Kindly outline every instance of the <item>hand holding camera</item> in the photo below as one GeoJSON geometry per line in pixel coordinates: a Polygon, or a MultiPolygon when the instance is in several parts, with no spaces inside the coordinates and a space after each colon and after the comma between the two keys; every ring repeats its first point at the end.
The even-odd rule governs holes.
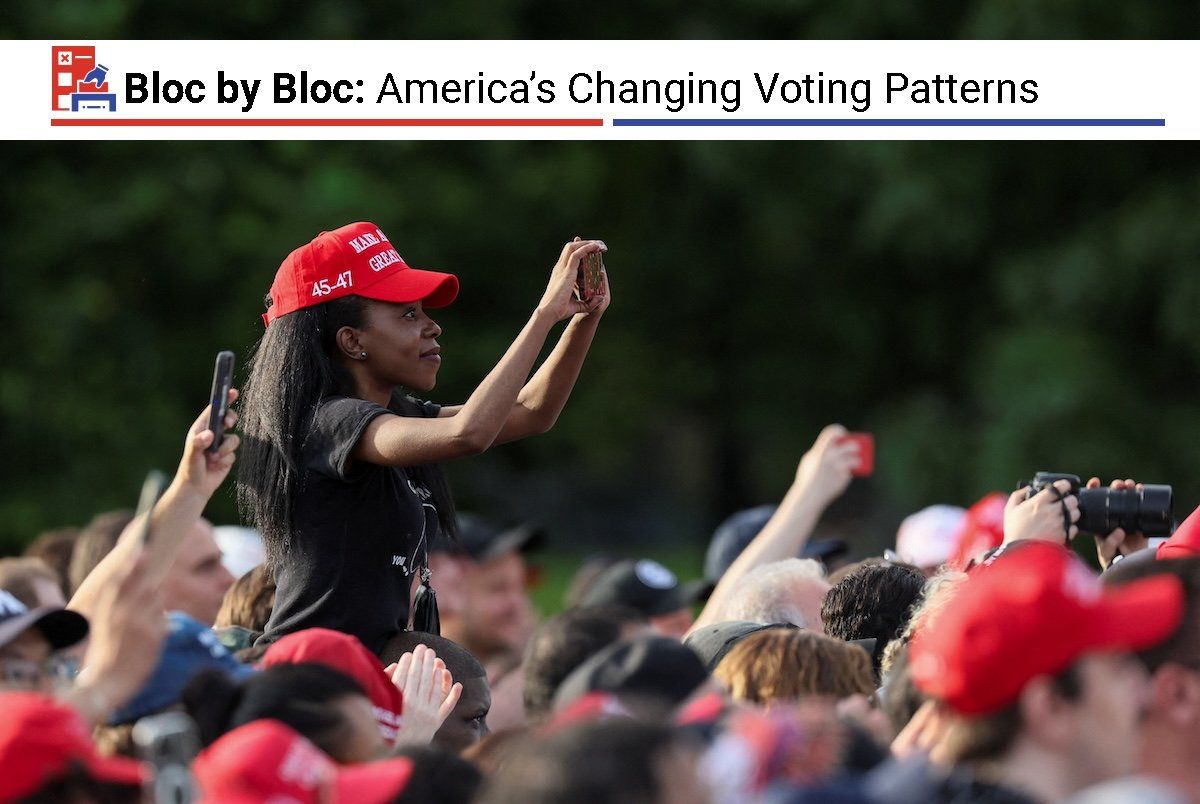
{"type": "MultiPolygon", "coordinates": [[[[1097,556],[1102,569],[1107,569],[1118,555],[1126,556],[1145,548],[1149,545],[1148,536],[1140,530],[1127,531],[1124,527],[1117,527],[1106,535],[1094,534],[1097,550],[1097,556]]],[[[1145,486],[1130,479],[1113,481],[1108,488],[1114,490],[1132,491],[1138,493],[1144,498],[1145,494],[1145,486]]],[[[1098,477],[1093,477],[1086,483],[1086,489],[1101,489],[1101,482],[1098,477]]],[[[1168,520],[1170,519],[1170,501],[1166,508],[1168,520]]],[[[1156,535],[1167,535],[1165,532],[1156,535]]]]}
{"type": "Polygon", "coordinates": [[[1115,481],[1107,488],[1102,488],[1098,478],[1092,477],[1085,486],[1077,475],[1039,471],[1030,482],[1024,483],[1010,496],[1005,513],[1005,542],[1034,538],[1068,543],[1079,531],[1095,535],[1101,564],[1106,567],[1118,553],[1127,554],[1145,546],[1149,536],[1168,536],[1175,526],[1172,513],[1173,491],[1168,485],[1138,484],[1131,480],[1115,481]],[[1057,530],[1053,525],[1055,504],[1058,508],[1057,530]]]}
{"type": "Polygon", "coordinates": [[[1073,487],[1066,477],[1039,484],[1035,481],[1019,488],[1010,495],[1004,511],[1004,543],[1027,539],[1042,540],[1065,544],[1077,535],[1081,514],[1077,495],[1078,485],[1073,487]]]}

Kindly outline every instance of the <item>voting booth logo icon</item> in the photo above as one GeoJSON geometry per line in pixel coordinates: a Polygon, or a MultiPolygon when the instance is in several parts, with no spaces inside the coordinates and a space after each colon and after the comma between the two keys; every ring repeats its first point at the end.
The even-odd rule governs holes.
{"type": "Polygon", "coordinates": [[[95,46],[52,46],[52,111],[63,112],[116,111],[116,94],[111,92],[107,76],[110,69],[96,60],[95,46]]]}

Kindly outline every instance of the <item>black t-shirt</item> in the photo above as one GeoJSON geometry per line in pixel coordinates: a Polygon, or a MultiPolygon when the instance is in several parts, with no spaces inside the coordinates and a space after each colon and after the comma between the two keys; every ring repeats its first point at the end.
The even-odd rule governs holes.
{"type": "MultiPolygon", "coordinates": [[[[270,642],[283,635],[309,627],[324,627],[352,634],[377,653],[388,639],[407,626],[412,578],[423,562],[426,548],[438,532],[438,515],[429,491],[408,470],[353,461],[346,463],[367,425],[378,416],[401,411],[356,398],[328,397],[319,405],[301,450],[301,474],[294,502],[293,539],[276,572],[277,589],[274,607],[262,641],[270,642]]],[[[440,406],[432,403],[418,403],[423,417],[436,417],[440,406]]]]}

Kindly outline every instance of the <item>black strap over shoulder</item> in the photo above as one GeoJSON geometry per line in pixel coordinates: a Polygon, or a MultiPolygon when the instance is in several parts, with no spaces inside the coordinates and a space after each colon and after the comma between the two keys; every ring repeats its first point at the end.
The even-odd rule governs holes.
{"type": "Polygon", "coordinates": [[[440,617],[436,597],[436,592],[429,583],[431,573],[426,563],[421,569],[421,583],[414,597],[414,606],[412,622],[412,630],[440,636],[440,617]]]}

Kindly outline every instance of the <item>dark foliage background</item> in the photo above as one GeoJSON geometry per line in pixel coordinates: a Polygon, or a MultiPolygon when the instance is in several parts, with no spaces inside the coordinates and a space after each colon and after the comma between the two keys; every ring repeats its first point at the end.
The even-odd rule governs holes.
{"type": "MultiPolygon", "coordinates": [[[[699,546],[724,514],[779,497],[819,427],[832,420],[877,434],[879,471],[836,504],[827,524],[865,550],[886,543],[902,515],[930,502],[966,503],[1042,468],[1174,483],[1180,516],[1200,499],[1192,451],[1200,433],[1195,407],[1200,356],[1200,150],[1188,143],[618,143],[64,142],[8,145],[0,152],[0,315],[7,341],[0,377],[0,550],[16,550],[45,527],[80,523],[99,510],[132,504],[147,467],[174,467],[185,428],[205,401],[214,352],[231,347],[244,357],[260,333],[261,299],[282,256],[320,230],[363,218],[382,225],[412,264],[455,271],[464,283],[460,301],[440,315],[446,357],[435,399],[460,402],[496,360],[538,299],[547,269],[565,239],[576,234],[605,238],[616,297],[571,403],[554,432],[450,467],[460,504],[504,521],[532,518],[550,524],[556,545],[699,546]]],[[[10,0],[0,18],[0,36],[11,38],[621,38],[642,36],[704,38],[1167,38],[1198,30],[1199,5],[991,0],[887,6],[856,0],[833,4],[771,0],[611,3],[591,7],[529,0],[453,0],[432,4],[330,0],[250,0],[209,10],[178,0],[10,0]]],[[[228,488],[209,507],[212,520],[230,523],[236,514],[228,488]]]]}
{"type": "MultiPolygon", "coordinates": [[[[414,265],[457,271],[464,283],[459,302],[440,314],[446,358],[435,399],[460,402],[495,361],[538,299],[549,266],[564,240],[575,234],[606,238],[615,299],[571,403],[553,433],[451,467],[461,504],[505,521],[534,517],[552,526],[558,544],[701,544],[717,520],[737,507],[777,498],[819,427],[832,420],[877,434],[878,470],[832,511],[832,522],[864,548],[886,541],[903,514],[934,501],[965,503],[1041,468],[1175,483],[1180,515],[1200,497],[1191,451],[1200,434],[1195,408],[1199,352],[1200,152],[1186,143],[114,143],[12,144],[0,156],[5,225],[1,241],[6,353],[0,381],[0,437],[10,458],[0,470],[0,539],[12,550],[46,527],[81,522],[98,510],[131,504],[147,466],[174,467],[184,430],[205,400],[214,352],[231,347],[244,356],[261,332],[261,300],[283,255],[318,231],[360,218],[379,222],[414,265]]],[[[236,517],[230,494],[220,494],[209,512],[220,523],[236,517]]]]}

